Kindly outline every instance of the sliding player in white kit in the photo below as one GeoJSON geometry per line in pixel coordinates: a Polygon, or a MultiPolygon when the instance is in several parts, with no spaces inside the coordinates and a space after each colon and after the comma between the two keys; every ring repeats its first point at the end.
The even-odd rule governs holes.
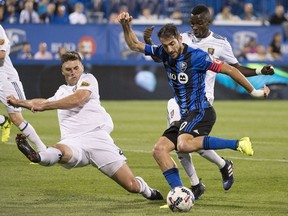
{"type": "Polygon", "coordinates": [[[21,111],[23,109],[10,106],[7,102],[6,97],[12,95],[17,98],[21,99],[25,99],[25,96],[22,84],[19,78],[19,76],[11,61],[10,57],[9,57],[11,45],[9,40],[2,26],[0,24],[0,101],[4,104],[8,114],[9,118],[5,116],[0,116],[0,124],[2,131],[2,142],[7,142],[9,136],[12,123],[18,127],[21,132],[25,134],[31,142],[33,142],[36,146],[38,151],[45,151],[46,147],[40,139],[32,125],[27,122],[23,117],[21,111]]]}
{"type": "Polygon", "coordinates": [[[61,135],[61,140],[56,144],[50,147],[44,152],[36,152],[28,143],[25,136],[18,134],[16,138],[16,142],[19,149],[30,161],[37,163],[43,166],[51,166],[58,163],[65,168],[69,169],[91,165],[98,168],[101,172],[108,176],[129,192],[142,194],[146,199],[153,200],[162,200],[163,198],[159,191],[150,188],[144,180],[140,177],[135,177],[126,162],[126,158],[121,151],[115,144],[110,134],[113,129],[113,123],[111,117],[101,105],[100,100],[98,83],[95,77],[91,74],[84,73],[84,67],[81,61],[81,58],[78,53],[73,51],[65,53],[61,56],[62,66],[62,74],[65,78],[67,85],[61,85],[53,97],[46,99],[18,100],[12,96],[7,98],[9,105],[24,107],[34,112],[48,110],[57,109],[61,135]]]}
{"type": "MultiPolygon", "coordinates": [[[[190,20],[192,31],[181,34],[182,38],[182,42],[194,48],[199,48],[209,53],[214,57],[223,61],[233,66],[246,76],[254,76],[258,74],[272,75],[275,71],[271,65],[264,66],[262,69],[253,69],[240,65],[234,55],[231,46],[227,40],[227,39],[212,32],[209,28],[210,24],[212,23],[211,16],[207,7],[203,5],[197,5],[192,10],[190,20]]],[[[213,150],[201,150],[197,152],[203,157],[217,165],[222,175],[223,188],[226,190],[230,189],[234,182],[233,169],[233,162],[229,160],[226,160],[221,157],[213,150]]],[[[191,155],[187,153],[176,153],[182,165],[190,179],[191,188],[197,200],[205,192],[205,186],[199,179],[192,161],[191,155]]],[[[179,108],[174,98],[173,98],[168,101],[167,108],[167,117],[169,126],[180,120],[180,113],[179,108]]],[[[208,70],[206,74],[205,85],[206,97],[212,106],[214,99],[214,88],[216,73],[212,72],[208,70]]],[[[147,44],[153,44],[151,37],[154,27],[147,27],[144,32],[144,39],[147,44]]],[[[160,61],[154,58],[154,61],[160,61]]]]}

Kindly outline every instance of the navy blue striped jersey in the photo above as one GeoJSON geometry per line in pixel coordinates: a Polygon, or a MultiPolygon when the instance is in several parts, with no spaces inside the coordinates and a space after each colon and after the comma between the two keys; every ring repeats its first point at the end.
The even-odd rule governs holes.
{"type": "Polygon", "coordinates": [[[200,49],[195,49],[184,44],[184,48],[183,53],[176,59],[171,58],[165,51],[162,45],[157,46],[152,44],[152,46],[148,45],[145,46],[145,55],[155,56],[160,59],[162,59],[167,75],[169,84],[171,86],[174,93],[174,96],[180,108],[180,112],[182,117],[186,117],[187,113],[193,110],[202,110],[211,106],[207,100],[205,96],[205,78],[207,70],[211,70],[217,72],[221,70],[223,62],[219,60],[213,60],[211,56],[206,52],[205,52],[200,49]]]}

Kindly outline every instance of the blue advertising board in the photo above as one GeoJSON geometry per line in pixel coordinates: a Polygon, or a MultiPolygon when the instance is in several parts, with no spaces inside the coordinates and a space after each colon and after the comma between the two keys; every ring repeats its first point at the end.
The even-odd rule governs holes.
{"type": "MultiPolygon", "coordinates": [[[[127,46],[125,42],[123,32],[121,26],[116,24],[112,25],[28,25],[7,25],[3,25],[7,33],[7,34],[13,45],[21,44],[22,42],[27,41],[31,44],[32,50],[35,53],[38,49],[39,43],[44,42],[46,43],[49,51],[55,55],[58,51],[59,47],[64,46],[69,50],[77,50],[79,45],[81,44],[89,55],[88,60],[93,64],[125,64],[129,65],[142,64],[150,64],[149,58],[145,58],[143,54],[132,52],[127,46]]],[[[258,43],[267,47],[276,32],[284,32],[280,26],[228,26],[211,26],[212,30],[216,33],[218,33],[227,38],[231,44],[234,52],[237,53],[252,36],[258,43]]],[[[148,25],[134,25],[133,28],[139,39],[143,41],[143,31],[148,25]]],[[[155,43],[160,43],[157,37],[157,33],[162,26],[156,25],[152,38],[155,43]]],[[[185,32],[191,29],[187,24],[178,26],[180,32],[185,32]]],[[[283,54],[288,56],[288,49],[283,49],[283,54]]],[[[288,47],[283,41],[283,48],[288,47]]],[[[13,60],[18,60],[14,58],[13,60]]]]}

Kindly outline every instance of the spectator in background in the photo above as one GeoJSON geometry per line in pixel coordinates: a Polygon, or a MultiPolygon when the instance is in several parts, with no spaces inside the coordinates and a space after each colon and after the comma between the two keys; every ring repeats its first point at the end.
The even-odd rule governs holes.
{"type": "Polygon", "coordinates": [[[109,4],[110,11],[109,9],[109,14],[117,14],[121,13],[122,10],[123,12],[123,7],[125,7],[125,12],[130,12],[132,13],[134,17],[138,17],[140,11],[142,11],[137,7],[136,9],[137,1],[139,0],[132,0],[134,1],[128,0],[109,0],[110,6],[109,4]]]}
{"type": "Polygon", "coordinates": [[[125,4],[124,4],[119,7],[119,11],[115,11],[110,14],[109,19],[109,23],[114,24],[118,24],[118,20],[117,19],[119,14],[123,12],[128,12],[128,6],[125,4]]]}
{"type": "Polygon", "coordinates": [[[241,20],[248,21],[256,21],[258,20],[258,16],[254,11],[253,4],[251,3],[245,3],[244,6],[244,11],[242,15],[240,16],[241,20]]]}
{"type": "Polygon", "coordinates": [[[28,42],[24,42],[22,49],[22,50],[18,55],[18,59],[25,60],[29,60],[33,59],[33,55],[31,51],[31,44],[28,42]]]}
{"type": "Polygon", "coordinates": [[[216,15],[215,17],[215,21],[238,21],[241,19],[238,16],[234,15],[231,13],[231,9],[230,6],[224,6],[221,11],[221,12],[216,15]]]}
{"type": "Polygon", "coordinates": [[[252,61],[272,61],[273,59],[273,58],[270,54],[266,52],[266,49],[264,45],[259,44],[257,45],[256,46],[256,52],[252,53],[247,53],[246,56],[247,60],[252,61]]]}
{"type": "Polygon", "coordinates": [[[86,41],[80,41],[78,44],[77,48],[77,52],[78,52],[82,60],[90,60],[92,56],[92,50],[93,48],[91,43],[86,41]]]}
{"type": "Polygon", "coordinates": [[[23,24],[34,23],[32,24],[39,23],[40,23],[40,19],[38,13],[34,10],[33,5],[33,1],[31,0],[27,0],[24,5],[24,9],[20,12],[19,23],[23,24]]]}
{"type": "Polygon", "coordinates": [[[47,23],[45,24],[52,23],[53,23],[55,15],[55,11],[56,7],[54,3],[49,3],[47,6],[47,11],[44,13],[40,15],[40,22],[43,23],[47,23]]]}
{"type": "Polygon", "coordinates": [[[172,16],[174,12],[175,11],[180,11],[179,8],[179,2],[178,0],[174,1],[176,0],[165,0],[164,3],[164,8],[165,12],[164,10],[165,17],[168,17],[172,19],[171,15],[172,16]]]}
{"type": "Polygon", "coordinates": [[[285,11],[283,5],[278,5],[275,7],[275,11],[273,15],[271,16],[269,21],[271,25],[280,25],[285,22],[287,22],[287,18],[285,16],[285,11]]]}
{"type": "Polygon", "coordinates": [[[46,13],[48,8],[49,0],[42,0],[40,1],[39,1],[37,9],[37,11],[40,16],[45,13],[46,13]]]}
{"type": "Polygon", "coordinates": [[[172,13],[169,18],[175,20],[181,20],[182,23],[183,21],[182,17],[182,13],[179,9],[175,9],[172,13]]]}
{"type": "Polygon", "coordinates": [[[13,24],[18,23],[19,19],[19,14],[16,10],[15,5],[11,4],[9,4],[6,6],[6,10],[4,20],[5,23],[13,24]]]}
{"type": "Polygon", "coordinates": [[[157,20],[157,18],[158,18],[156,14],[152,14],[152,12],[150,8],[148,7],[144,8],[143,8],[140,15],[139,14],[138,20],[145,21],[157,20]]]}
{"type": "Polygon", "coordinates": [[[66,7],[62,5],[57,7],[56,8],[56,15],[55,15],[52,23],[57,24],[69,24],[69,20],[68,16],[66,12],[66,7]]]}
{"type": "Polygon", "coordinates": [[[280,60],[282,56],[281,50],[282,38],[282,34],[280,32],[276,32],[273,37],[271,42],[270,43],[268,47],[268,53],[270,53],[274,60],[280,60]]]}
{"type": "Polygon", "coordinates": [[[70,1],[64,0],[55,0],[56,10],[57,11],[59,6],[60,8],[61,6],[65,7],[65,14],[68,18],[69,14],[70,14],[74,11],[73,6],[68,2],[70,1]]]}
{"type": "Polygon", "coordinates": [[[69,20],[70,24],[85,24],[87,23],[87,19],[86,15],[82,12],[84,12],[84,6],[81,2],[77,2],[75,5],[75,11],[69,15],[69,20]]]}
{"type": "Polygon", "coordinates": [[[38,50],[39,49],[35,54],[34,57],[35,60],[49,60],[53,59],[53,58],[52,54],[48,51],[47,50],[47,44],[45,42],[42,42],[40,43],[39,44],[38,50]]]}
{"type": "MultiPolygon", "coordinates": [[[[138,0],[137,3],[137,9],[138,7],[140,12],[144,10],[142,9],[149,8],[150,8],[151,12],[151,14],[152,14],[157,16],[157,18],[161,16],[161,11],[163,6],[161,2],[157,0],[138,0]]],[[[175,1],[175,7],[177,7],[177,1],[175,1]]]]}
{"type": "Polygon", "coordinates": [[[91,5],[89,5],[85,7],[86,9],[87,22],[90,23],[106,23],[107,21],[107,13],[106,15],[107,9],[106,10],[107,4],[101,0],[92,0],[90,4],[91,5]]]}
{"type": "Polygon", "coordinates": [[[61,59],[61,56],[66,53],[67,53],[67,50],[65,46],[60,46],[62,47],[59,47],[58,51],[55,55],[55,59],[61,59]]]}
{"type": "Polygon", "coordinates": [[[257,52],[257,48],[255,47],[257,47],[257,43],[255,38],[253,37],[251,37],[247,43],[246,45],[245,43],[244,49],[243,47],[245,53],[247,54],[248,53],[255,53],[257,52]]]}

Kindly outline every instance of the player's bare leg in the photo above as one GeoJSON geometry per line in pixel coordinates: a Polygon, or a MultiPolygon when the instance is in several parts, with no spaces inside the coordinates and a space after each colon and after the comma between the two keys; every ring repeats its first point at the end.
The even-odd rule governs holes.
{"type": "Polygon", "coordinates": [[[138,193],[142,194],[145,198],[152,200],[161,200],[164,198],[163,197],[159,191],[151,188],[152,187],[149,187],[147,183],[140,177],[139,176],[135,177],[128,165],[126,163],[124,164],[123,164],[111,178],[128,191],[132,193],[138,193]]]}

